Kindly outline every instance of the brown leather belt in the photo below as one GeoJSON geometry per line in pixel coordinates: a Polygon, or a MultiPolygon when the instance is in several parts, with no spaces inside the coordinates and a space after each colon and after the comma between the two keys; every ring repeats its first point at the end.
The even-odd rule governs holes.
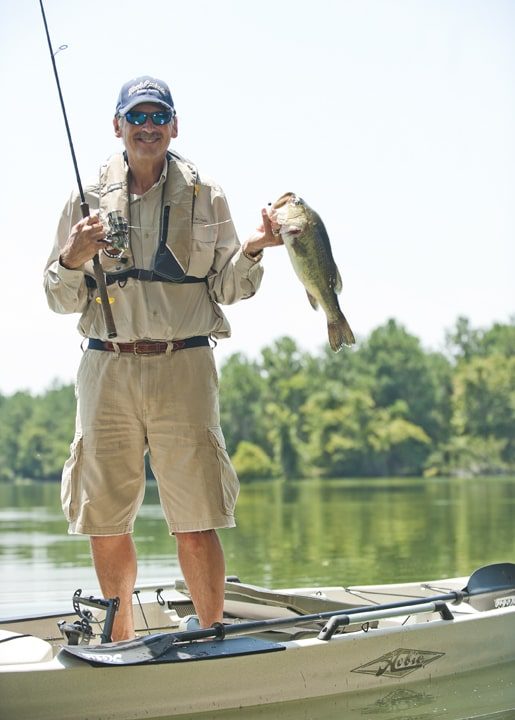
{"type": "Polygon", "coordinates": [[[135,355],[153,355],[166,353],[168,350],[173,351],[190,348],[205,346],[209,346],[209,338],[206,336],[195,336],[181,340],[175,340],[166,342],[162,341],[141,340],[131,343],[115,343],[108,341],[103,341],[93,338],[88,338],[88,349],[134,354],[135,355]]]}

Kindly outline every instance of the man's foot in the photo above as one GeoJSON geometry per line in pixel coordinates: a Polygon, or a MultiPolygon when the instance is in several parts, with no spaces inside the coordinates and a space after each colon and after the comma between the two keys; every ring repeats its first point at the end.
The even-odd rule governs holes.
{"type": "Polygon", "coordinates": [[[181,632],[194,631],[202,629],[200,625],[198,616],[194,615],[189,615],[180,619],[178,627],[178,631],[181,632]]]}

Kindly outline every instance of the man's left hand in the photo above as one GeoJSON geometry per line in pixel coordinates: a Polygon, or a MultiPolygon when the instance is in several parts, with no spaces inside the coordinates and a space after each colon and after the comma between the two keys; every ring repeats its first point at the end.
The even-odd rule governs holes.
{"type": "Polygon", "coordinates": [[[264,248],[269,247],[278,246],[284,244],[280,234],[280,226],[271,219],[266,208],[263,208],[261,212],[262,218],[262,223],[243,245],[243,249],[246,254],[251,256],[258,255],[264,248]]]}

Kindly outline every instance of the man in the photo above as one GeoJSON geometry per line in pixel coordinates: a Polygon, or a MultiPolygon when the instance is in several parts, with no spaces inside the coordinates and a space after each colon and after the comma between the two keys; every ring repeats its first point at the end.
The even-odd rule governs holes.
{"type": "Polygon", "coordinates": [[[100,169],[99,180],[84,190],[92,215],[81,220],[80,199],[74,194],[63,211],[54,247],[45,269],[45,288],[50,308],[59,313],[81,312],[78,330],[88,341],[77,375],[77,420],[71,454],[63,470],[62,501],[71,534],[89,534],[95,568],[103,596],[121,598],[111,639],[133,638],[132,595],[137,573],[137,557],[132,539],[133,523],[144,496],[144,453],[147,449],[170,533],[175,535],[181,568],[203,627],[222,620],[225,571],[223,551],[215,529],[234,526],[234,508],[238,492],[238,481],[227,454],[219,420],[217,375],[209,338],[229,337],[231,329],[219,306],[253,296],[262,278],[261,260],[263,247],[281,244],[264,209],[261,227],[240,247],[223,192],[217,185],[200,175],[193,164],[167,151],[171,140],[178,136],[178,121],[169,87],[162,81],[145,75],[128,82],[121,89],[113,122],[115,135],[121,139],[126,151],[109,159],[100,169]],[[98,253],[104,269],[117,336],[108,342],[91,260],[98,253]],[[129,241],[126,247],[106,236],[106,219],[112,211],[120,211],[129,224],[129,241]]]}

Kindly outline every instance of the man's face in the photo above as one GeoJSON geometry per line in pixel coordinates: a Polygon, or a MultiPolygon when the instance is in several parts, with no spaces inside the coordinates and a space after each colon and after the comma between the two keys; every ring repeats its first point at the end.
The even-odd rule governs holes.
{"type": "MultiPolygon", "coordinates": [[[[177,118],[173,118],[170,123],[163,125],[155,125],[149,115],[143,125],[133,125],[124,117],[115,117],[113,121],[116,136],[121,138],[130,158],[145,160],[158,159],[165,156],[171,139],[177,137],[177,118]]],[[[150,103],[144,102],[131,109],[135,112],[143,112],[148,113],[164,111],[164,107],[156,103],[150,103]]]]}

